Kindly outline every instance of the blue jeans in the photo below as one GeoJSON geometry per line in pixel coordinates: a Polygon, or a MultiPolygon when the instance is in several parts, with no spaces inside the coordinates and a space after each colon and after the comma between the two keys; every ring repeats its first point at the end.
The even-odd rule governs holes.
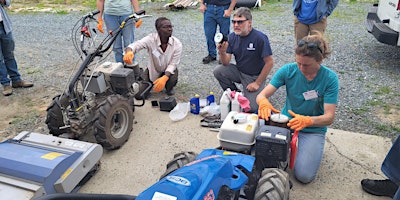
{"type": "Polygon", "coordinates": [[[4,23],[0,23],[0,49],[1,47],[0,54],[0,83],[4,86],[10,85],[10,80],[13,82],[17,82],[21,80],[21,75],[19,74],[17,64],[14,56],[14,52],[15,44],[11,32],[7,34],[5,32],[3,24],[4,23]]]}
{"type": "Polygon", "coordinates": [[[228,9],[229,5],[224,6],[208,5],[207,4],[207,8],[204,13],[204,28],[209,55],[216,57],[217,53],[216,49],[216,45],[214,39],[216,33],[217,27],[217,25],[219,25],[219,29],[222,34],[227,36],[229,34],[230,26],[230,17],[226,18],[222,16],[224,15],[224,10],[228,9]]]}
{"type": "Polygon", "coordinates": [[[314,180],[319,169],[323,154],[325,141],[325,133],[309,133],[299,132],[298,137],[298,149],[294,169],[294,173],[297,180],[303,183],[309,183],[314,180]]]}
{"type": "MultiPolygon", "coordinates": [[[[399,165],[400,161],[400,136],[398,136],[387,155],[386,156],[384,161],[383,161],[381,169],[384,174],[392,181],[398,185],[400,185],[400,169],[399,165]]],[[[398,189],[393,199],[400,199],[400,189],[398,189]]]]}
{"type": "MultiPolygon", "coordinates": [[[[130,20],[126,23],[124,28],[122,29],[121,34],[118,35],[115,41],[113,46],[113,50],[115,58],[115,61],[118,62],[124,63],[123,60],[123,49],[132,43],[133,43],[134,39],[134,35],[135,25],[132,20],[130,20]]],[[[120,25],[126,17],[130,16],[128,15],[123,15],[119,16],[113,15],[104,14],[104,19],[108,33],[109,31],[113,31],[115,33],[118,29],[120,25]]]]}

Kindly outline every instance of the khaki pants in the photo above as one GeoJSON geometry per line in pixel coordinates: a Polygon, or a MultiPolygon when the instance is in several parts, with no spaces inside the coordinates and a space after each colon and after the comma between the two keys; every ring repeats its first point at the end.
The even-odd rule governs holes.
{"type": "Polygon", "coordinates": [[[294,22],[294,27],[296,43],[304,37],[307,36],[312,33],[313,30],[316,30],[322,33],[323,34],[327,26],[327,18],[325,17],[318,22],[310,25],[304,24],[298,20],[296,16],[295,15],[294,22]]]}

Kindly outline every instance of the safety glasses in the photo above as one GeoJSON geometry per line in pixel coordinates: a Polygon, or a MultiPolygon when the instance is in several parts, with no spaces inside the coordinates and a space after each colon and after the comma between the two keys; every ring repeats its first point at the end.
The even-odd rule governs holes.
{"type": "Polygon", "coordinates": [[[244,20],[231,20],[232,24],[238,23],[236,24],[240,25],[244,23],[244,22],[248,20],[248,19],[244,20]]]}
{"type": "Polygon", "coordinates": [[[307,45],[307,49],[318,49],[321,53],[321,54],[323,53],[321,49],[317,44],[312,42],[308,42],[304,40],[299,40],[298,45],[298,47],[304,47],[302,46],[307,45]]]}

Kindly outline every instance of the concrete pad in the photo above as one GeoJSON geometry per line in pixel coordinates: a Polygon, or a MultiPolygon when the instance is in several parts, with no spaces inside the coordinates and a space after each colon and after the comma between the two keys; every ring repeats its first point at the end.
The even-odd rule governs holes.
{"type": "MultiPolygon", "coordinates": [[[[129,140],[122,148],[112,151],[105,151],[101,161],[101,170],[80,189],[79,193],[92,193],[123,194],[136,195],[156,182],[165,171],[167,162],[172,159],[174,154],[183,151],[193,151],[197,153],[206,148],[214,148],[220,145],[216,137],[218,133],[200,126],[201,116],[189,113],[182,121],[174,122],[170,119],[167,112],[160,111],[159,108],[151,107],[151,103],[146,103],[144,107],[136,108],[134,129],[129,140]]],[[[390,139],[376,136],[342,131],[333,129],[328,129],[323,160],[319,171],[316,180],[309,184],[305,185],[296,181],[290,171],[293,187],[290,194],[290,199],[325,199],[329,200],[358,199],[370,200],[375,199],[391,199],[370,195],[362,191],[360,181],[364,178],[384,179],[385,177],[380,170],[380,166],[391,145],[390,139]]]]}

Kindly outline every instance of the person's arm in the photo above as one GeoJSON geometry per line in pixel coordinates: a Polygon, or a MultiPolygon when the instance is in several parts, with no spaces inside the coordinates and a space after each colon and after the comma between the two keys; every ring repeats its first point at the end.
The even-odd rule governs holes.
{"type": "Polygon", "coordinates": [[[326,16],[324,17],[326,17],[330,16],[333,11],[336,7],[339,1],[340,0],[330,0],[328,4],[327,3],[328,8],[326,12],[326,16]]]}
{"type": "Polygon", "coordinates": [[[135,12],[139,12],[140,11],[139,4],[138,0],[131,0],[131,3],[133,7],[134,11],[135,12]]]}
{"type": "Polygon", "coordinates": [[[277,90],[278,89],[273,86],[274,85],[269,84],[257,95],[256,100],[257,103],[261,100],[265,98],[267,98],[267,99],[271,97],[277,90]]]}
{"type": "Polygon", "coordinates": [[[334,104],[324,104],[324,114],[319,116],[311,116],[312,122],[313,120],[313,124],[312,126],[322,127],[324,126],[328,126],[332,124],[334,120],[336,108],[336,105],[334,104]]]}
{"type": "Polygon", "coordinates": [[[227,41],[225,41],[217,45],[217,48],[219,52],[220,56],[220,60],[222,64],[226,66],[230,64],[231,56],[231,54],[227,53],[226,52],[227,48],[229,44],[227,41]]]}
{"type": "Polygon", "coordinates": [[[96,2],[96,6],[99,11],[100,11],[98,16],[100,17],[98,18],[102,18],[103,14],[104,6],[104,0],[97,0],[96,2]]]}
{"type": "Polygon", "coordinates": [[[224,11],[224,15],[223,17],[229,18],[231,15],[231,13],[235,7],[237,0],[231,0],[231,1],[230,5],[228,9],[224,11]]]}
{"type": "Polygon", "coordinates": [[[264,65],[262,70],[259,75],[255,81],[256,82],[251,83],[248,85],[247,85],[246,89],[251,92],[258,90],[261,85],[263,82],[267,77],[273,67],[274,63],[272,55],[265,57],[264,58],[265,65],[264,65]]]}

